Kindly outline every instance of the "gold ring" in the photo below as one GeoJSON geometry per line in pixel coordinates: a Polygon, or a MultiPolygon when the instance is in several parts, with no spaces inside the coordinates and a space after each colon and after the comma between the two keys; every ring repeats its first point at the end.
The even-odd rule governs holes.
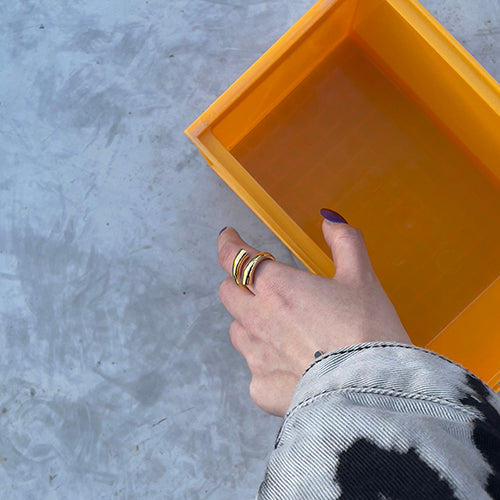
{"type": "Polygon", "coordinates": [[[253,277],[256,270],[259,264],[266,260],[276,261],[273,255],[267,252],[261,252],[254,256],[246,265],[243,271],[242,275],[241,284],[246,287],[247,285],[251,285],[253,281],[253,277]]]}
{"type": "Polygon", "coordinates": [[[241,267],[250,255],[243,249],[240,249],[235,257],[233,261],[232,270],[232,276],[236,284],[240,287],[242,286],[239,279],[241,267]]]}

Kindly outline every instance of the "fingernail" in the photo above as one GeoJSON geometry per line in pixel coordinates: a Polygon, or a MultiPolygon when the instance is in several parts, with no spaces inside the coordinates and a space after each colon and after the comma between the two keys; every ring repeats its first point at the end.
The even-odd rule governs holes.
{"type": "Polygon", "coordinates": [[[223,232],[227,229],[228,226],[226,226],[220,230],[219,235],[219,237],[222,233],[223,232]]]}
{"type": "Polygon", "coordinates": [[[334,211],[329,209],[324,208],[320,210],[320,212],[321,216],[329,222],[332,223],[343,223],[348,224],[348,223],[341,215],[334,211]]]}

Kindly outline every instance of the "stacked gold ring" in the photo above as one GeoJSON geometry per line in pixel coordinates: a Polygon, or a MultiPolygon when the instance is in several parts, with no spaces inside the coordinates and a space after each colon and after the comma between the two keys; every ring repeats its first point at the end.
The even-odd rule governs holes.
{"type": "Polygon", "coordinates": [[[259,264],[265,260],[269,260],[274,261],[275,259],[273,255],[267,252],[261,252],[256,255],[251,259],[248,262],[243,270],[242,275],[241,284],[244,286],[251,285],[253,282],[253,277],[256,270],[259,264]]]}
{"type": "Polygon", "coordinates": [[[234,259],[232,267],[232,277],[237,285],[242,288],[247,288],[247,286],[252,284],[254,275],[257,268],[260,263],[266,260],[276,261],[273,255],[267,252],[261,252],[255,255],[253,258],[249,259],[249,254],[244,249],[240,249],[234,259]]]}
{"type": "Polygon", "coordinates": [[[240,249],[235,257],[233,261],[232,270],[232,276],[237,286],[241,286],[240,280],[241,268],[244,262],[248,259],[249,255],[244,249],[240,249]]]}

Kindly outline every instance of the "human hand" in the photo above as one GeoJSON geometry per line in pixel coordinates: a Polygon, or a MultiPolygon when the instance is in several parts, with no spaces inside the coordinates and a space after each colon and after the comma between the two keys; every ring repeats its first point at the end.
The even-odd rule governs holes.
{"type": "Polygon", "coordinates": [[[219,264],[230,276],[223,281],[219,289],[220,300],[234,319],[230,326],[229,333],[233,347],[245,357],[251,373],[250,394],[255,404],[268,413],[282,417],[288,408],[298,381],[308,366],[313,362],[315,351],[329,352],[344,346],[373,341],[411,342],[400,321],[396,312],[373,271],[361,232],[347,224],[324,221],[322,228],[325,239],[331,250],[336,272],[331,280],[272,261],[264,261],[257,267],[253,284],[246,289],[237,287],[231,275],[232,263],[238,251],[244,248],[252,258],[258,251],[246,244],[234,229],[226,228],[218,238],[219,264]]]}

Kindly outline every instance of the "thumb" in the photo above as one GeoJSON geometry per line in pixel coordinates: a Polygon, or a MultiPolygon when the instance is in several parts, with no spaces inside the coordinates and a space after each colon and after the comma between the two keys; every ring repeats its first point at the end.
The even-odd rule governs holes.
{"type": "Polygon", "coordinates": [[[323,208],[320,212],[324,219],[322,226],[323,234],[326,242],[330,248],[332,255],[336,271],[335,278],[340,280],[345,279],[362,279],[368,276],[372,277],[374,274],[367,251],[365,243],[361,232],[349,225],[342,216],[331,210],[323,208]]]}

